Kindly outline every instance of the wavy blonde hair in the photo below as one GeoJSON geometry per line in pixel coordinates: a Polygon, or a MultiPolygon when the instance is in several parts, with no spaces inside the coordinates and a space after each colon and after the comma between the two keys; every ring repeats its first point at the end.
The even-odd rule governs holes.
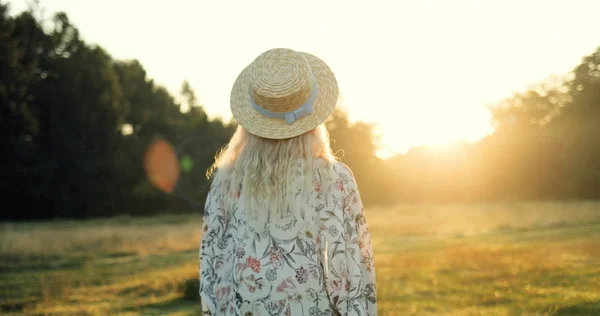
{"type": "Polygon", "coordinates": [[[248,224],[261,231],[267,221],[274,222],[299,215],[298,204],[295,197],[302,196],[309,190],[314,190],[314,178],[317,173],[322,177],[333,172],[333,163],[337,160],[330,147],[329,133],[323,123],[316,128],[302,135],[288,139],[276,140],[262,138],[248,133],[243,127],[239,126],[226,147],[217,154],[215,162],[207,173],[208,178],[212,178],[212,193],[221,198],[221,202],[225,212],[231,212],[238,198],[244,200],[248,224]]]}

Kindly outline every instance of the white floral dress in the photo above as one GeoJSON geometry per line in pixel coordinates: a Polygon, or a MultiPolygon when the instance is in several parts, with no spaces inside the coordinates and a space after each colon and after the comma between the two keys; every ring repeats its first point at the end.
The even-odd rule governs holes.
{"type": "Polygon", "coordinates": [[[230,218],[223,212],[220,203],[221,197],[214,195],[214,186],[209,193],[205,208],[203,234],[200,249],[200,292],[203,313],[210,315],[241,315],[245,316],[268,315],[376,315],[376,293],[373,255],[367,223],[357,186],[352,173],[347,166],[336,162],[334,166],[336,177],[333,181],[336,187],[324,194],[319,177],[315,175],[314,192],[298,199],[303,204],[303,226],[298,229],[291,229],[299,221],[291,221],[288,226],[272,227],[263,233],[257,233],[247,227],[243,205],[238,205],[230,218]]]}

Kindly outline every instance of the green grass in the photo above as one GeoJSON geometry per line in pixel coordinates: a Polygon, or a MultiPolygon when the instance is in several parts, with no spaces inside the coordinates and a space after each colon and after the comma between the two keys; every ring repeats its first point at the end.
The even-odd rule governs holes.
{"type": "MultiPolygon", "coordinates": [[[[368,210],[368,217],[376,259],[379,310],[381,315],[600,315],[600,203],[536,203],[469,205],[404,205],[393,208],[368,210]]],[[[198,301],[182,300],[185,280],[197,278],[197,248],[200,236],[200,216],[174,217],[170,216],[145,219],[119,218],[78,222],[31,223],[24,224],[0,223],[0,315],[197,315],[199,311],[198,301]]]]}

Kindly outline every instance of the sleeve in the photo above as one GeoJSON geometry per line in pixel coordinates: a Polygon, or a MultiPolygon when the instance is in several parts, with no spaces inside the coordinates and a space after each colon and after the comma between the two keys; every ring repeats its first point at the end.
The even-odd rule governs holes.
{"type": "Polygon", "coordinates": [[[355,180],[352,173],[348,167],[344,166],[336,183],[333,191],[339,194],[338,198],[334,197],[334,206],[338,205],[332,215],[323,222],[322,231],[322,237],[325,241],[324,262],[325,284],[331,303],[341,315],[377,315],[376,299],[375,270],[370,235],[362,203],[355,180]]]}
{"type": "Polygon", "coordinates": [[[201,237],[199,253],[199,293],[201,300],[201,307],[202,315],[214,315],[211,310],[215,311],[215,306],[211,297],[212,280],[214,280],[213,275],[214,274],[211,268],[210,261],[214,257],[212,243],[212,235],[209,231],[211,218],[211,209],[213,202],[212,190],[208,194],[203,215],[201,237]]]}

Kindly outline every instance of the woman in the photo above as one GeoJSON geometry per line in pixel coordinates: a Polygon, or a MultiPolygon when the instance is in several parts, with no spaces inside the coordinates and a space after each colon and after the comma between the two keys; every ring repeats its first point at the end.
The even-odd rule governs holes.
{"type": "Polygon", "coordinates": [[[237,78],[231,93],[231,110],[239,126],[226,148],[218,156],[209,174],[213,180],[206,203],[200,254],[200,291],[203,313],[213,315],[376,315],[375,275],[370,237],[359,193],[352,172],[333,157],[324,123],[335,107],[338,97],[337,82],[329,67],[315,56],[286,49],[274,49],[261,54],[237,78]]]}

